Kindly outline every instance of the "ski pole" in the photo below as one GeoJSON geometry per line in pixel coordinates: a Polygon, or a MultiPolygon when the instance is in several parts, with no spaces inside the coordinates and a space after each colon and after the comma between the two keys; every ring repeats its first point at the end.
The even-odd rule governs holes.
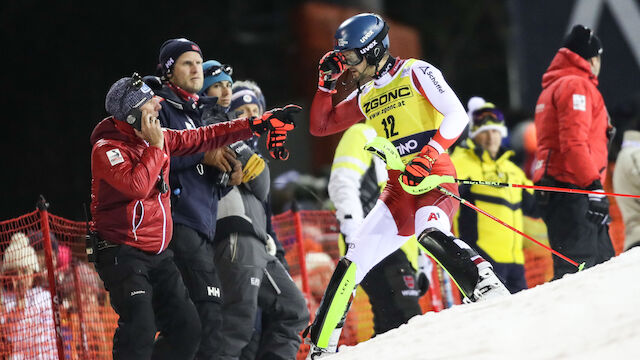
{"type": "Polygon", "coordinates": [[[625,194],[617,193],[600,192],[580,189],[576,189],[557,187],[533,185],[514,184],[498,182],[463,179],[455,179],[455,183],[466,185],[482,185],[500,187],[508,187],[528,189],[543,191],[561,192],[583,194],[591,194],[613,196],[635,198],[640,198],[640,195],[625,194]]]}
{"type": "MultiPolygon", "coordinates": [[[[398,181],[405,191],[413,195],[420,195],[437,188],[446,195],[453,197],[461,203],[486,216],[533,242],[546,249],[564,260],[577,267],[580,272],[585,266],[584,262],[580,264],[536,240],[530,236],[517,229],[462,198],[441,187],[440,184],[445,183],[453,183],[467,180],[455,179],[451,176],[428,175],[421,183],[416,186],[405,185],[402,181],[398,181]]],[[[376,137],[365,145],[365,149],[382,159],[391,169],[403,171],[405,167],[395,146],[387,139],[380,137],[376,137]]],[[[487,185],[501,184],[503,183],[483,182],[487,185]]],[[[570,191],[575,189],[566,189],[570,191]]]]}
{"type": "Polygon", "coordinates": [[[443,193],[456,199],[462,204],[467,206],[476,211],[488,217],[502,225],[506,227],[520,235],[543,247],[564,260],[577,267],[579,271],[583,269],[585,265],[584,262],[580,264],[555,250],[534,239],[534,238],[526,234],[519,230],[478,207],[457,195],[451,192],[440,186],[436,187],[443,193]]]}

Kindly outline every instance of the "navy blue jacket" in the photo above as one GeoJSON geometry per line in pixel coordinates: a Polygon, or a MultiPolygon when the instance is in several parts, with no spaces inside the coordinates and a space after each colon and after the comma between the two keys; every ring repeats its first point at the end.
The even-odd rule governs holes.
{"type": "MultiPolygon", "coordinates": [[[[219,199],[230,189],[222,189],[214,183],[220,171],[215,168],[200,164],[205,153],[199,153],[194,155],[171,157],[171,165],[169,179],[172,192],[172,214],[174,224],[181,224],[192,228],[213,241],[215,233],[218,203],[219,199]]],[[[202,97],[199,105],[190,100],[186,102],[165,85],[155,94],[165,99],[161,103],[162,108],[159,113],[159,117],[162,127],[180,130],[200,127],[204,125],[201,120],[202,108],[205,104],[217,101],[217,99],[202,97]]]]}

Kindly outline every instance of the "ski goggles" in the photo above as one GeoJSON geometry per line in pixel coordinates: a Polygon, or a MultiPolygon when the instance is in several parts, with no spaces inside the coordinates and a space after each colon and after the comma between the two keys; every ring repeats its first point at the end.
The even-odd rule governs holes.
{"type": "Polygon", "coordinates": [[[345,50],[341,52],[345,64],[349,66],[355,66],[361,63],[364,58],[358,51],[351,49],[353,50],[345,50]]]}
{"type": "Polygon", "coordinates": [[[223,65],[217,65],[213,66],[207,70],[207,72],[203,75],[208,76],[216,76],[224,72],[225,73],[230,76],[233,74],[233,70],[232,66],[225,64],[221,64],[223,65]]]}
{"type": "Polygon", "coordinates": [[[486,125],[491,124],[500,124],[504,125],[504,116],[501,111],[494,108],[483,108],[485,109],[480,109],[473,112],[471,121],[472,123],[471,127],[475,128],[486,125]]]}

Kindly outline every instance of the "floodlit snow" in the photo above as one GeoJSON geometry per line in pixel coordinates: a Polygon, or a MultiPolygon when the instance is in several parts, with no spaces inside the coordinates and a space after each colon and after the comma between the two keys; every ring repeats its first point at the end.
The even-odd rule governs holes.
{"type": "Polygon", "coordinates": [[[399,328],[352,347],[342,346],[338,354],[327,358],[333,360],[362,359],[529,359],[640,359],[640,248],[622,254],[603,264],[511,296],[484,302],[457,306],[439,313],[429,313],[414,318],[399,328]]]}

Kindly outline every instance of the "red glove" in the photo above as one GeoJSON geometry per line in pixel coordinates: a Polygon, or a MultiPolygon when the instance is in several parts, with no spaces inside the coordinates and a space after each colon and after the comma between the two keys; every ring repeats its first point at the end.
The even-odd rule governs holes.
{"type": "Polygon", "coordinates": [[[269,131],[267,138],[267,148],[271,157],[275,159],[286,161],[289,157],[289,151],[284,147],[284,143],[286,139],[287,135],[287,131],[277,130],[269,131]]]}
{"type": "Polygon", "coordinates": [[[337,79],[345,72],[344,57],[341,52],[329,51],[321,59],[319,63],[319,77],[318,86],[325,89],[335,92],[335,84],[337,79]]]}
{"type": "Polygon", "coordinates": [[[430,175],[434,163],[439,155],[438,151],[434,147],[427,145],[423,147],[420,153],[407,164],[401,176],[401,181],[405,184],[411,186],[417,186],[426,177],[430,175]]]}
{"type": "Polygon", "coordinates": [[[293,119],[293,115],[301,111],[301,107],[297,105],[293,105],[289,104],[283,108],[276,108],[266,112],[260,117],[254,117],[249,119],[249,124],[252,131],[258,135],[258,136],[267,132],[276,130],[285,132],[293,130],[296,127],[293,119]]]}

